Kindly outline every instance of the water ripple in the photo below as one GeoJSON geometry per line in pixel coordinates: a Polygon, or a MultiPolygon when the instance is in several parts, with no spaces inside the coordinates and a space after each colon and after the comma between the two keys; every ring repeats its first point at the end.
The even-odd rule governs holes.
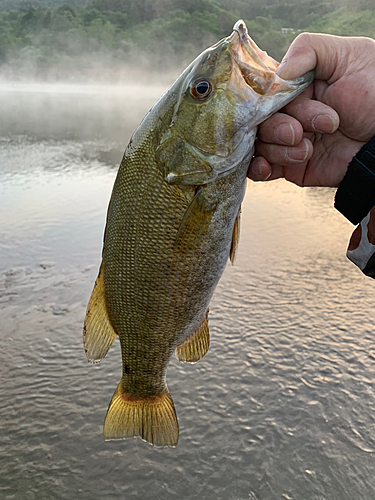
{"type": "Polygon", "coordinates": [[[5,499],[68,500],[141,498],[147,500],[165,499],[296,500],[372,500],[375,495],[374,435],[375,399],[373,384],[375,374],[373,282],[360,274],[343,256],[351,227],[332,210],[332,190],[300,190],[281,182],[252,186],[243,204],[242,233],[236,266],[228,266],[210,307],[211,346],[206,358],[194,365],[183,365],[173,358],[168,371],[168,385],[176,406],[180,425],[180,442],[176,449],[156,449],[138,440],[103,443],[102,426],[107,406],[121,374],[119,341],[98,366],[87,364],[82,344],[82,322],[99,263],[105,212],[115,172],[110,158],[119,140],[100,136],[98,127],[80,141],[69,129],[63,139],[43,132],[42,137],[17,130],[0,139],[0,195],[5,213],[0,217],[1,247],[0,280],[0,376],[1,467],[0,496],[5,499]]]}

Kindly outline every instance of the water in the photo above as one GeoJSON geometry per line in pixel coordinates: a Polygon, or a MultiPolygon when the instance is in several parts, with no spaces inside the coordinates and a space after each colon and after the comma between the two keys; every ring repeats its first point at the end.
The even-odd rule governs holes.
{"type": "Polygon", "coordinates": [[[243,207],[241,239],[236,265],[227,267],[210,307],[211,348],[206,358],[194,365],[183,365],[173,358],[168,371],[168,385],[175,402],[180,424],[180,441],[176,449],[156,449],[138,439],[105,443],[102,439],[102,426],[107,406],[120,377],[120,350],[117,342],[100,365],[87,364],[81,340],[83,316],[98,269],[106,209],[117,167],[130,134],[164,89],[48,87],[41,88],[16,87],[0,89],[0,155],[0,362],[0,498],[8,500],[162,499],[289,500],[372,500],[375,496],[375,365],[373,296],[375,284],[344,257],[352,226],[332,209],[332,189],[299,189],[282,181],[266,184],[249,184],[243,207]]]}

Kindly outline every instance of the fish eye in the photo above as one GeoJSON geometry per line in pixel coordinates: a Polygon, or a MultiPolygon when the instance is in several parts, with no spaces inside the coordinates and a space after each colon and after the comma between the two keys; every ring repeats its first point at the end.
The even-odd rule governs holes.
{"type": "Polygon", "coordinates": [[[190,88],[191,94],[192,96],[197,99],[203,99],[207,97],[211,94],[212,90],[212,86],[211,82],[207,79],[200,78],[200,79],[195,80],[191,85],[191,90],[190,88]]]}

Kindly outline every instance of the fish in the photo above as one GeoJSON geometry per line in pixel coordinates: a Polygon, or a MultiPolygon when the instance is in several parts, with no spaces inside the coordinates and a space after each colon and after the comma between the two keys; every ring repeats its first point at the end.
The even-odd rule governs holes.
{"type": "Polygon", "coordinates": [[[245,192],[247,170],[254,151],[254,143],[258,124],[292,100],[308,86],[313,78],[313,71],[293,81],[284,81],[275,73],[279,63],[262,51],[249,36],[244,21],[238,20],[230,35],[204,51],[192,62],[147,114],[133,135],[125,151],[114,185],[108,209],[100,269],[87,308],[83,331],[83,340],[87,358],[92,363],[101,362],[118,335],[122,353],[122,377],[108,407],[103,430],[105,441],[139,437],[155,446],[177,446],[179,427],[174,404],[166,384],[167,367],[174,352],[181,362],[194,363],[204,357],[209,348],[208,308],[212,295],[229,259],[233,263],[238,245],[241,205],[245,192]]]}

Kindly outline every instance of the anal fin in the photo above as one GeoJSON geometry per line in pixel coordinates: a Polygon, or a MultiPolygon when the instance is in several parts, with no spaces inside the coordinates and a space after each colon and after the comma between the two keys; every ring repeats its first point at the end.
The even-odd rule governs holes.
{"type": "Polygon", "coordinates": [[[103,264],[101,266],[98,277],[96,280],[93,291],[88,304],[83,330],[83,341],[88,361],[95,363],[99,362],[105,356],[115,340],[117,335],[112,326],[109,319],[105,301],[103,264]]]}
{"type": "Polygon", "coordinates": [[[158,395],[141,397],[128,394],[124,389],[126,385],[124,378],[122,378],[113,396],[107,412],[104,424],[104,440],[117,440],[130,438],[138,436],[155,446],[176,446],[178,441],[179,432],[178,423],[173,401],[166,386],[162,393],[158,395]]]}
{"type": "Polygon", "coordinates": [[[194,363],[198,361],[204,357],[207,352],[209,348],[209,338],[208,315],[208,310],[205,317],[205,318],[200,325],[197,330],[180,345],[176,350],[176,355],[179,361],[184,362],[190,363],[194,363]]]}
{"type": "Polygon", "coordinates": [[[236,217],[235,221],[232,234],[232,239],[231,244],[230,253],[229,257],[232,265],[234,264],[234,262],[236,255],[239,242],[240,232],[240,231],[241,206],[236,217]]]}

